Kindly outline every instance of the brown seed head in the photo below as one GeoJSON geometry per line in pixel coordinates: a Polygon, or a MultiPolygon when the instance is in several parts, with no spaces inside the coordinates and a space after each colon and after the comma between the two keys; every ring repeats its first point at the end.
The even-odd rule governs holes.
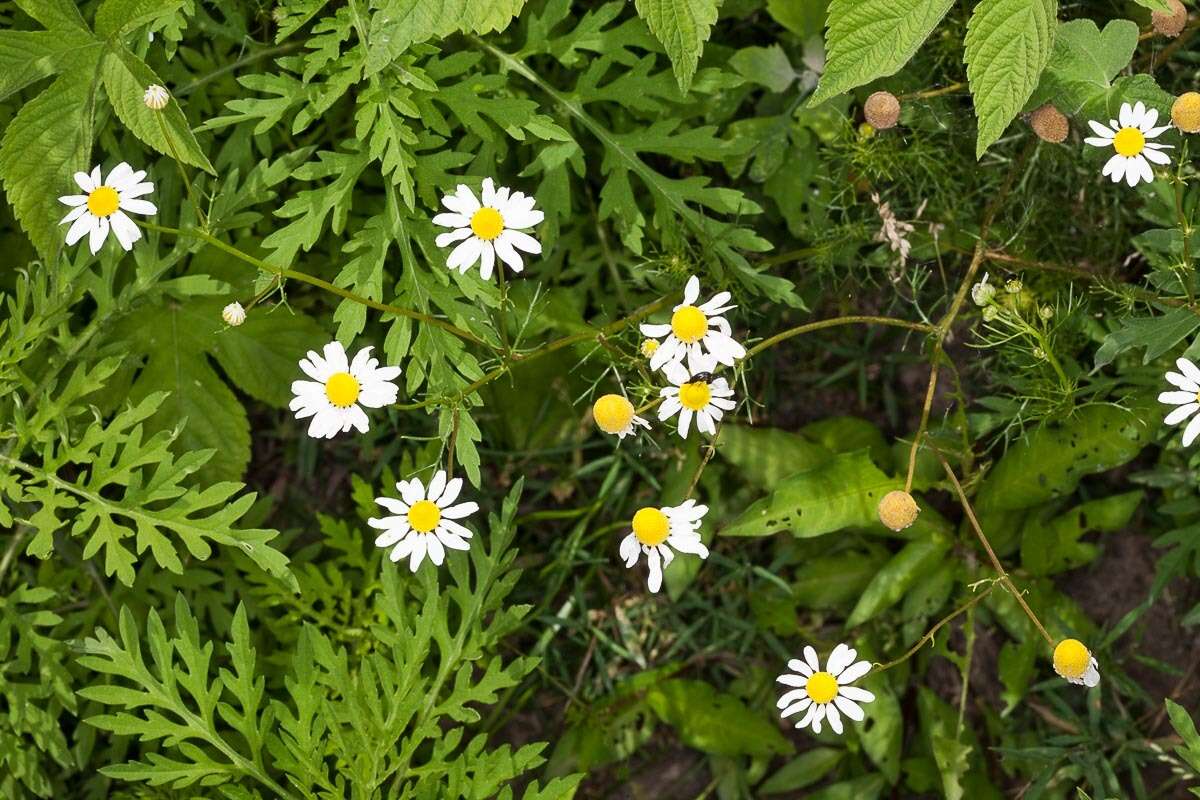
{"type": "Polygon", "coordinates": [[[1052,143],[1060,143],[1065,140],[1069,132],[1069,123],[1066,117],[1051,104],[1045,104],[1031,113],[1029,120],[1030,125],[1037,136],[1044,141],[1052,143]]]}
{"type": "Polygon", "coordinates": [[[884,130],[892,128],[898,123],[900,112],[900,104],[897,98],[889,92],[879,91],[874,93],[869,97],[864,105],[864,115],[867,122],[876,130],[884,130]]]}
{"type": "Polygon", "coordinates": [[[885,495],[880,502],[878,508],[878,515],[882,524],[895,531],[902,530],[912,525],[916,520],[920,510],[914,498],[907,491],[895,490],[885,495]]]}
{"type": "Polygon", "coordinates": [[[1178,37],[1187,23],[1188,15],[1186,7],[1178,0],[1166,0],[1172,11],[1168,12],[1153,11],[1151,16],[1153,29],[1158,33],[1166,37],[1173,38],[1178,37]]]}

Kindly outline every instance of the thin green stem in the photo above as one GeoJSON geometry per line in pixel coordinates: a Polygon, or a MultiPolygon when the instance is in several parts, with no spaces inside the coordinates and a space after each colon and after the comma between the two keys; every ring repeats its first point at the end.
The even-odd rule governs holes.
{"type": "Polygon", "coordinates": [[[973,597],[940,620],[910,648],[901,656],[891,661],[873,666],[872,673],[879,673],[895,667],[911,658],[929,641],[933,638],[940,629],[957,617],[971,609],[989,595],[996,585],[996,581],[991,581],[987,589],[973,597]]]}
{"type": "Polygon", "coordinates": [[[933,332],[934,328],[927,324],[894,318],[877,316],[851,315],[812,322],[791,328],[766,339],[748,350],[744,360],[749,359],[765,350],[790,338],[817,330],[851,324],[863,323],[905,328],[926,333],[933,332]]]}
{"type": "Polygon", "coordinates": [[[168,150],[178,169],[188,197],[195,209],[202,228],[207,229],[208,225],[206,215],[197,198],[183,163],[178,155],[173,138],[165,122],[163,114],[159,111],[154,113],[163,136],[167,144],[168,150]]]}
{"type": "Polygon", "coordinates": [[[315,276],[282,267],[278,267],[248,254],[234,246],[226,243],[206,231],[194,228],[172,228],[142,221],[140,225],[149,230],[177,236],[185,236],[198,239],[264,271],[279,277],[297,280],[320,288],[333,294],[374,309],[412,319],[447,331],[467,341],[489,347],[487,343],[470,333],[446,321],[416,311],[378,302],[359,295],[315,276]]]}

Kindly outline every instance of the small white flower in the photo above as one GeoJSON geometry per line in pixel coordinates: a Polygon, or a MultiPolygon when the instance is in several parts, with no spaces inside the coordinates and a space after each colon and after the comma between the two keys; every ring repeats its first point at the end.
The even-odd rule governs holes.
{"type": "Polygon", "coordinates": [[[1200,434],[1200,415],[1192,417],[1200,408],[1200,368],[1186,358],[1179,358],[1176,362],[1180,372],[1166,372],[1165,379],[1180,390],[1159,393],[1158,400],[1163,403],[1178,406],[1166,416],[1164,422],[1167,426],[1181,423],[1191,417],[1191,421],[1184,430],[1182,441],[1184,446],[1189,446],[1200,434]]]}
{"type": "Polygon", "coordinates": [[[1140,181],[1153,182],[1154,176],[1149,161],[1161,165],[1169,165],[1170,157],[1161,151],[1173,146],[1147,141],[1155,138],[1168,129],[1169,125],[1155,127],[1158,117],[1157,109],[1147,109],[1143,102],[1139,101],[1133,106],[1123,102],[1119,114],[1119,119],[1110,120],[1111,128],[1090,119],[1088,124],[1097,135],[1085,138],[1085,143],[1099,147],[1112,147],[1116,152],[1104,166],[1102,174],[1110,177],[1115,184],[1124,178],[1131,188],[1140,181]]]}
{"type": "Polygon", "coordinates": [[[226,324],[234,327],[239,326],[245,322],[246,318],[246,312],[242,305],[238,302],[233,302],[224,307],[222,314],[222,318],[226,324]]]}
{"type": "Polygon", "coordinates": [[[415,572],[426,555],[438,567],[444,562],[445,548],[467,551],[472,532],[457,521],[464,519],[480,508],[474,501],[455,504],[463,484],[462,478],[449,479],[445,470],[439,470],[432,479],[427,491],[419,478],[398,482],[396,486],[401,498],[380,497],[375,501],[393,514],[389,516],[367,519],[370,526],[383,531],[375,540],[375,546],[392,549],[389,557],[394,563],[408,556],[410,570],[415,572]]]}
{"type": "Polygon", "coordinates": [[[76,172],[73,179],[85,194],[59,197],[59,201],[73,209],[61,220],[60,224],[72,223],[64,240],[69,247],[88,234],[91,253],[96,254],[104,242],[111,228],[122,248],[128,252],[142,235],[138,227],[124,212],[148,215],[157,214],[157,208],[153,203],[139,198],[153,191],[155,186],[150,182],[143,182],[146,171],[134,171],[126,162],[120,162],[102,181],[100,166],[96,166],[91,173],[76,172]]]}
{"type": "Polygon", "coordinates": [[[703,357],[694,360],[689,354],[689,367],[673,361],[664,366],[664,373],[672,385],[664,388],[659,392],[663,400],[658,412],[660,421],[664,421],[679,413],[677,430],[680,437],[687,438],[694,415],[698,431],[712,435],[716,432],[716,422],[722,418],[724,412],[733,410],[737,404],[731,399],[734,393],[724,377],[709,380],[707,374],[716,366],[711,358],[703,357]]]}
{"type": "Polygon", "coordinates": [[[1054,668],[1058,675],[1073,684],[1094,687],[1099,683],[1100,677],[1096,660],[1083,643],[1075,639],[1065,639],[1056,646],[1053,655],[1053,662],[1054,668]]]}
{"type": "Polygon", "coordinates": [[[986,306],[995,297],[996,291],[996,287],[988,282],[989,275],[985,273],[981,281],[975,284],[971,290],[971,296],[974,303],[979,307],[986,306]]]}
{"type": "Polygon", "coordinates": [[[639,561],[639,554],[645,554],[649,568],[648,587],[653,594],[660,590],[662,581],[662,568],[673,560],[675,551],[697,555],[705,560],[710,552],[703,543],[698,530],[709,508],[690,499],[675,507],[644,507],[637,511],[632,520],[632,531],[620,542],[619,553],[627,568],[631,568],[639,561]]]}
{"type": "Polygon", "coordinates": [[[401,374],[400,367],[378,367],[378,361],[370,356],[372,347],[364,347],[348,364],[346,350],[336,340],[324,346],[323,357],[312,350],[298,365],[313,381],[296,380],[291,387],[295,396],[289,405],[299,419],[313,417],[308,429],[308,435],[315,438],[332,438],[338,433],[355,428],[362,433],[368,432],[368,419],[362,407],[379,408],[396,402],[398,387],[392,382],[401,374]]]}
{"type": "Polygon", "coordinates": [[[603,431],[610,434],[616,435],[621,439],[633,434],[637,425],[645,429],[650,429],[649,422],[635,414],[635,409],[628,399],[620,395],[612,394],[606,394],[597,399],[592,408],[593,417],[598,427],[603,431]]]}
{"type": "Polygon", "coordinates": [[[828,657],[825,670],[821,671],[817,652],[809,645],[803,651],[804,659],[792,659],[787,663],[791,672],[778,676],[778,682],[795,688],[782,694],[777,704],[784,718],[808,709],[806,713],[795,726],[798,730],[810,727],[815,734],[821,733],[822,722],[827,720],[831,729],[838,734],[843,734],[841,713],[855,721],[863,721],[865,714],[859,703],[874,702],[874,694],[866,690],[850,685],[867,674],[872,667],[869,661],[854,662],[858,652],[843,643],[837,645],[828,657]]]}
{"type": "Polygon", "coordinates": [[[480,274],[485,281],[491,278],[497,256],[515,272],[521,272],[524,266],[518,250],[536,255],[543,251],[538,240],[522,231],[540,223],[544,218],[543,212],[534,209],[535,199],[505,187],[495,188],[492,179],[483,180],[481,198],[477,198],[473,191],[464,184],[458,185],[455,194],[443,197],[442,203],[450,212],[437,214],[433,219],[433,224],[454,229],[436,236],[436,245],[443,248],[460,241],[448,256],[447,267],[464,273],[477,262],[481,263],[480,274]]]}
{"type": "Polygon", "coordinates": [[[670,362],[682,360],[685,354],[694,358],[710,354],[717,362],[731,367],[747,353],[732,337],[730,324],[722,315],[737,306],[727,304],[732,295],[724,290],[703,304],[696,305],[700,291],[700,281],[693,275],[686,284],[682,303],[674,307],[670,324],[641,324],[640,329],[643,334],[656,340],[662,339],[661,343],[650,355],[650,369],[659,369],[670,362]]]}
{"type": "Polygon", "coordinates": [[[147,107],[156,111],[164,109],[169,103],[170,96],[165,87],[156,84],[152,84],[145,89],[144,98],[144,102],[147,107]]]}

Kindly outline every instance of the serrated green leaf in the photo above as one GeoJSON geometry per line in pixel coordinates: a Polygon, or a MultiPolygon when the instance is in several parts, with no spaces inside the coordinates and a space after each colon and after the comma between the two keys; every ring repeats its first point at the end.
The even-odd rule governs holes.
{"type": "Polygon", "coordinates": [[[81,14],[77,3],[72,0],[15,0],[15,4],[31,17],[49,29],[54,30],[80,30],[87,31],[88,27],[81,14]]]}
{"type": "Polygon", "coordinates": [[[183,4],[183,0],[104,0],[97,9],[95,17],[95,29],[97,34],[106,38],[120,37],[138,27],[152,23],[162,18],[173,15],[183,4]]]}
{"type": "Polygon", "coordinates": [[[669,56],[680,90],[686,93],[689,89],[705,43],[709,38],[712,26],[716,23],[721,0],[634,0],[637,11],[669,56]]]}
{"type": "Polygon", "coordinates": [[[1132,0],[1138,5],[1153,11],[1160,11],[1170,13],[1174,11],[1167,0],[1132,0]]]}
{"type": "Polygon", "coordinates": [[[1095,366],[1102,367],[1111,364],[1119,355],[1127,350],[1144,347],[1145,353],[1141,363],[1147,364],[1173,349],[1181,342],[1200,328],[1200,316],[1188,308],[1175,308],[1160,316],[1137,318],[1128,318],[1121,323],[1121,327],[1106,336],[1095,354],[1095,366]]]}
{"type": "MultiPolygon", "coordinates": [[[[65,230],[58,225],[66,209],[54,199],[60,193],[71,193],[69,187],[74,186],[71,176],[75,171],[90,171],[89,160],[92,140],[95,96],[93,86],[73,72],[59,78],[38,96],[24,105],[8,125],[0,145],[0,174],[10,206],[41,256],[51,262],[64,245],[65,230]]],[[[94,72],[97,65],[86,67],[94,72]]]]}
{"type": "Polygon", "coordinates": [[[774,92],[783,92],[796,80],[797,74],[782,47],[777,44],[768,47],[750,47],[741,49],[729,59],[729,65],[746,79],[763,86],[774,92]]]}
{"type": "Polygon", "coordinates": [[[881,77],[892,75],[905,65],[953,5],[953,0],[833,0],[829,3],[825,71],[809,103],[810,108],[832,97],[881,77]]]}
{"type": "Polygon", "coordinates": [[[976,152],[978,158],[1000,137],[1031,96],[1051,55],[1056,25],[1057,0],[982,0],[973,10],[964,42],[969,87],[974,101],[978,125],[976,152]]]}
{"type": "Polygon", "coordinates": [[[381,0],[370,21],[369,43],[365,65],[365,73],[368,77],[378,73],[412,46],[430,39],[444,37],[456,32],[486,33],[502,30],[523,7],[525,0],[497,0],[493,2],[481,3],[470,0],[381,0]]]}
{"type": "Polygon", "coordinates": [[[1052,54],[1036,90],[1027,105],[1034,108],[1050,101],[1064,114],[1073,115],[1090,102],[1110,89],[1114,78],[1129,64],[1138,43],[1138,26],[1130,20],[1110,20],[1101,31],[1092,20],[1078,19],[1058,24],[1052,54]]]}
{"type": "Polygon", "coordinates": [[[105,54],[101,70],[107,96],[121,121],[141,141],[160,153],[215,175],[215,170],[196,139],[177,100],[173,98],[163,110],[155,111],[146,106],[143,96],[147,85],[163,83],[144,62],[120,45],[105,54]]]}
{"type": "Polygon", "coordinates": [[[69,69],[75,69],[90,61],[94,62],[103,43],[87,32],[68,29],[52,31],[26,31],[6,30],[0,31],[0,100],[39,80],[69,69]]]}

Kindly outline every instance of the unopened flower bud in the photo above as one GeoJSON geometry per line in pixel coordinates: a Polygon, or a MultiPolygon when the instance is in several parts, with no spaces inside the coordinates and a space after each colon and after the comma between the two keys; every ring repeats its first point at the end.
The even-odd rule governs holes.
{"type": "Polygon", "coordinates": [[[1021,281],[1017,279],[1011,279],[1006,282],[1005,289],[1010,294],[1018,294],[1023,290],[1023,285],[1021,281]]]}
{"type": "Polygon", "coordinates": [[[1040,315],[1043,320],[1049,320],[1053,318],[1055,314],[1055,311],[1053,307],[1046,305],[1048,306],[1042,306],[1039,312],[1040,315]]]}
{"type": "Polygon", "coordinates": [[[884,495],[878,506],[878,515],[882,524],[894,531],[899,531],[909,527],[916,521],[920,509],[912,495],[904,491],[896,490],[884,495]]]}
{"type": "Polygon", "coordinates": [[[992,322],[999,316],[1000,310],[998,306],[990,305],[983,308],[982,313],[982,317],[985,322],[992,322]]]}
{"type": "Polygon", "coordinates": [[[1042,347],[1036,345],[1033,349],[1033,355],[1036,359],[1041,360],[1046,360],[1046,353],[1042,347]]]}
{"type": "Polygon", "coordinates": [[[898,122],[901,108],[898,100],[891,92],[879,91],[872,94],[864,104],[864,115],[867,122],[877,130],[885,130],[895,127],[898,122]]]}
{"type": "Polygon", "coordinates": [[[1051,143],[1061,143],[1066,139],[1069,132],[1069,123],[1066,117],[1056,108],[1049,103],[1040,107],[1031,113],[1029,120],[1031,126],[1037,136],[1044,141],[1051,143]]]}
{"type": "Polygon", "coordinates": [[[1195,133],[1200,132],[1200,93],[1194,92],[1186,92],[1175,100],[1171,112],[1172,121],[1179,130],[1188,133],[1195,133]]]}
{"type": "Polygon", "coordinates": [[[1187,23],[1188,15],[1186,7],[1178,0],[1166,0],[1171,10],[1167,12],[1159,11],[1153,11],[1151,16],[1152,26],[1155,31],[1161,35],[1170,38],[1178,37],[1187,23]]]}
{"type": "Polygon", "coordinates": [[[977,306],[985,306],[992,301],[996,292],[996,287],[988,282],[988,274],[985,273],[983,279],[972,287],[971,294],[972,299],[977,306]]]}
{"type": "Polygon", "coordinates": [[[234,327],[242,325],[246,319],[246,312],[242,305],[238,302],[233,302],[224,307],[222,314],[222,318],[226,324],[234,327]]]}
{"type": "Polygon", "coordinates": [[[145,89],[144,98],[144,102],[147,107],[153,110],[158,111],[164,109],[169,103],[170,96],[165,87],[157,84],[152,84],[145,89]]]}

